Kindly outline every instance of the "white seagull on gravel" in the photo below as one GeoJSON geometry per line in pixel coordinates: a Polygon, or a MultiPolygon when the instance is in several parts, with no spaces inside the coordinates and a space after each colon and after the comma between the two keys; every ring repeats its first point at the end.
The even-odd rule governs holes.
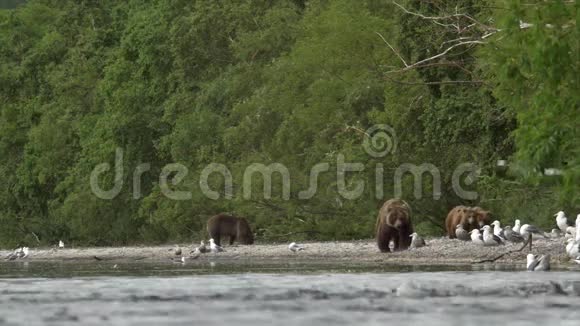
{"type": "Polygon", "coordinates": [[[293,242],[288,245],[288,249],[293,252],[296,253],[296,252],[304,250],[304,248],[303,246],[298,244],[294,242],[293,242]]]}
{"type": "Polygon", "coordinates": [[[548,238],[545,233],[535,226],[533,225],[527,224],[523,224],[525,225],[522,225],[519,231],[519,232],[525,240],[526,239],[532,234],[537,234],[543,236],[544,238],[548,238]]]}
{"type": "Polygon", "coordinates": [[[175,257],[176,256],[181,256],[182,252],[182,250],[179,245],[176,244],[174,250],[175,257]]]}
{"type": "Polygon", "coordinates": [[[576,239],[577,229],[576,227],[570,226],[566,229],[565,236],[567,238],[572,238],[576,239]]]}
{"type": "Polygon", "coordinates": [[[472,242],[476,244],[482,245],[484,244],[483,237],[479,230],[480,229],[473,229],[473,230],[469,232],[471,239],[472,242]]]}
{"type": "Polygon", "coordinates": [[[566,251],[569,257],[575,259],[580,255],[580,242],[574,240],[574,239],[571,238],[567,240],[566,251]]]}
{"type": "Polygon", "coordinates": [[[209,240],[210,244],[210,249],[212,253],[216,253],[225,251],[222,247],[216,244],[215,243],[213,238],[212,238],[209,240]]]}
{"type": "Polygon", "coordinates": [[[562,232],[559,228],[557,229],[552,229],[550,235],[550,237],[555,238],[563,237],[562,236],[562,232]]]}
{"type": "Polygon", "coordinates": [[[530,253],[530,254],[527,255],[527,262],[526,266],[528,271],[549,271],[550,269],[550,255],[548,254],[538,257],[530,253]]]}
{"type": "Polygon", "coordinates": [[[455,232],[457,239],[465,241],[469,241],[470,240],[470,236],[461,223],[457,225],[456,228],[455,232]]]}
{"type": "Polygon", "coordinates": [[[524,242],[524,239],[519,233],[512,230],[511,225],[510,227],[509,225],[504,228],[504,233],[505,239],[511,242],[517,243],[522,242],[524,242]]]}
{"type": "Polygon", "coordinates": [[[521,224],[519,223],[521,223],[519,219],[516,219],[514,223],[514,227],[511,229],[515,232],[520,233],[521,224]]]}
{"type": "Polygon", "coordinates": [[[493,230],[493,234],[502,239],[505,240],[504,230],[501,227],[500,221],[496,220],[490,224],[494,226],[493,230]]]}
{"type": "Polygon", "coordinates": [[[201,239],[200,246],[197,247],[192,251],[189,253],[195,253],[193,252],[198,251],[203,254],[206,253],[207,253],[211,250],[207,249],[205,242],[202,240],[201,239]]]}
{"type": "Polygon", "coordinates": [[[9,253],[7,257],[4,259],[11,260],[12,260],[24,258],[28,257],[29,253],[29,248],[27,247],[22,247],[15,249],[13,252],[9,253]]]}
{"type": "Polygon", "coordinates": [[[578,242],[580,242],[580,214],[578,214],[575,223],[575,229],[576,233],[575,234],[575,240],[578,242]]]}
{"type": "Polygon", "coordinates": [[[558,227],[562,232],[566,232],[568,227],[569,227],[567,220],[567,216],[566,218],[564,211],[560,211],[554,215],[556,218],[556,223],[558,227]]]}
{"type": "Polygon", "coordinates": [[[483,228],[483,241],[485,246],[496,246],[502,244],[504,244],[501,238],[495,235],[492,231],[490,226],[486,224],[483,228]]]}
{"type": "Polygon", "coordinates": [[[415,232],[410,235],[410,236],[412,239],[410,247],[413,248],[417,248],[424,247],[426,244],[423,238],[422,238],[415,232]]]}
{"type": "Polygon", "coordinates": [[[186,263],[193,260],[198,259],[201,255],[201,253],[197,247],[190,255],[191,256],[182,256],[181,259],[181,263],[185,264],[186,263]]]}

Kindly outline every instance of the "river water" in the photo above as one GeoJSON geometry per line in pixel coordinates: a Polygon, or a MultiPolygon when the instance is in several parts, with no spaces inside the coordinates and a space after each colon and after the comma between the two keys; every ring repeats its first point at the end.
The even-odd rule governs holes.
{"type": "Polygon", "coordinates": [[[362,268],[338,266],[319,266],[315,269],[308,269],[295,265],[276,269],[272,266],[246,268],[238,266],[187,266],[160,264],[129,264],[119,266],[69,263],[61,264],[30,263],[24,264],[0,264],[0,325],[274,325],[457,325],[580,325],[580,273],[572,271],[546,272],[498,271],[473,270],[469,267],[445,268],[435,266],[411,267],[407,266],[362,268]]]}

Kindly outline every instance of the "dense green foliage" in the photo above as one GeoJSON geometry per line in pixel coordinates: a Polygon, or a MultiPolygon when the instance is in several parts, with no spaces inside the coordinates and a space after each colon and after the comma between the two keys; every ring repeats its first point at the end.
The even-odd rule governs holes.
{"type": "MultiPolygon", "coordinates": [[[[382,1],[319,0],[305,1],[110,1],[32,0],[17,9],[0,11],[0,174],[0,245],[51,243],[63,239],[77,244],[98,245],[176,241],[203,237],[206,218],[222,211],[248,216],[261,240],[277,240],[284,234],[315,239],[347,239],[371,237],[378,206],[393,195],[395,171],[403,163],[432,163],[441,173],[441,197],[434,200],[431,178],[424,178],[422,199],[413,197],[413,179],[408,173],[403,179],[403,195],[415,209],[415,224],[421,232],[437,234],[448,209],[460,203],[490,208],[504,223],[519,217],[548,227],[556,210],[580,213],[580,160],[577,4],[561,1],[527,1],[525,5],[475,0],[433,1],[400,1],[402,6],[425,16],[444,16],[458,10],[485,22],[495,22],[498,31],[479,44],[458,47],[426,66],[403,70],[402,58],[411,64],[442,52],[445,42],[455,37],[448,27],[416,15],[407,14],[393,3],[382,1]],[[289,201],[285,199],[280,176],[274,172],[272,198],[263,197],[261,178],[255,176],[250,199],[243,196],[244,170],[253,163],[269,164],[278,162],[288,168],[291,184],[289,201]],[[118,149],[122,150],[122,190],[111,200],[96,197],[89,181],[95,166],[107,162],[113,167],[118,149]],[[201,172],[211,163],[225,164],[233,176],[232,198],[209,199],[200,189],[201,172]],[[397,150],[379,158],[368,155],[362,145],[368,127],[388,123],[396,132],[397,150]],[[463,200],[453,191],[452,176],[457,166],[468,161],[479,166],[478,182],[464,188],[479,192],[477,199],[463,200]],[[185,165],[189,173],[170,189],[191,192],[186,201],[167,198],[159,180],[170,162],[185,165]],[[366,183],[361,197],[350,200],[341,196],[336,174],[338,161],[363,163],[365,170],[346,174],[350,190],[362,181],[366,183]],[[311,167],[328,162],[330,171],[319,174],[317,193],[311,198],[299,199],[299,192],[309,188],[311,167]],[[376,164],[383,164],[383,194],[375,188],[376,164]],[[563,170],[563,177],[542,177],[545,167],[563,170]],[[507,172],[496,170],[497,159],[509,159],[510,168],[507,172]],[[134,174],[148,164],[141,177],[139,191],[134,191],[134,174]],[[533,25],[521,29],[520,20],[533,25]]],[[[112,189],[115,179],[113,168],[101,175],[98,187],[112,189]]],[[[224,189],[224,178],[215,173],[208,179],[212,190],[224,189]]]]}

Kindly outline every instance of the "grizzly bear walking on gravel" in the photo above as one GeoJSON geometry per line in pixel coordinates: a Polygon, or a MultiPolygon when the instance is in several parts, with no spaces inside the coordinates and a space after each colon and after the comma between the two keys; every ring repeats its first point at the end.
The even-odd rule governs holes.
{"type": "Polygon", "coordinates": [[[245,218],[228,215],[223,213],[214,216],[209,219],[207,223],[207,228],[210,238],[213,238],[216,245],[221,245],[221,237],[229,237],[229,244],[232,245],[236,239],[239,243],[248,245],[254,243],[254,238],[249,224],[245,218]]]}
{"type": "Polygon", "coordinates": [[[413,233],[413,227],[411,221],[411,209],[408,203],[400,199],[390,199],[384,203],[378,214],[375,231],[376,235],[377,245],[381,252],[390,252],[389,243],[393,241],[395,251],[409,248],[411,241],[410,235],[413,233]]]}

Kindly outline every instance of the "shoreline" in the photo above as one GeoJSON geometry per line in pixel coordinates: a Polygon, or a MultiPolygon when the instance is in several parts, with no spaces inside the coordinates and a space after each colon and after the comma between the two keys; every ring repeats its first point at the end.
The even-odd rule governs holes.
{"type": "MultiPolygon", "coordinates": [[[[485,247],[468,242],[440,237],[435,238],[426,238],[426,247],[391,253],[380,253],[373,239],[348,241],[310,242],[303,242],[305,250],[295,253],[288,250],[288,244],[272,244],[260,243],[252,245],[244,245],[224,246],[226,251],[218,254],[204,254],[190,263],[201,262],[211,260],[226,263],[253,262],[282,263],[293,261],[316,264],[333,263],[365,264],[429,265],[460,265],[485,264],[477,262],[487,259],[492,259],[506,252],[522,248],[522,243],[493,247],[485,247]]],[[[0,250],[1,259],[0,264],[27,261],[33,262],[70,261],[91,261],[98,262],[102,261],[155,263],[172,262],[175,257],[173,249],[174,245],[154,246],[100,247],[66,248],[62,249],[48,248],[30,248],[29,257],[9,261],[4,258],[12,251],[8,250],[0,250]]],[[[564,238],[552,238],[548,239],[534,239],[532,254],[551,254],[551,265],[555,267],[579,266],[569,260],[565,252],[564,238]]],[[[517,264],[525,265],[526,255],[530,252],[527,248],[521,251],[507,254],[491,264],[517,264]]],[[[192,244],[179,244],[185,256],[192,248],[192,244]]]]}

